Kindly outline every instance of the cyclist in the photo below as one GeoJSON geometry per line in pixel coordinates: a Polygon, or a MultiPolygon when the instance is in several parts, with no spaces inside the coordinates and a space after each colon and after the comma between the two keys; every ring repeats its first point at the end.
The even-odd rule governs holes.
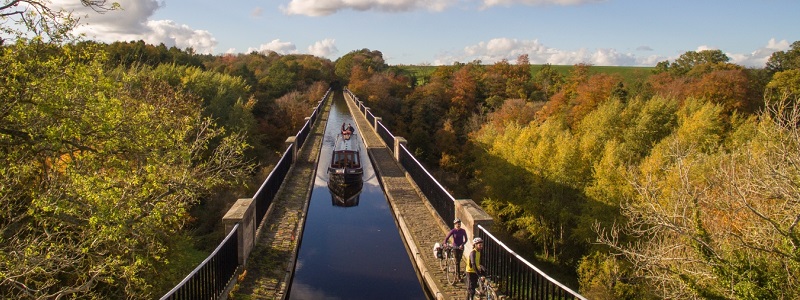
{"type": "Polygon", "coordinates": [[[479,237],[473,238],[473,249],[469,255],[468,263],[466,267],[466,271],[468,279],[467,294],[467,299],[470,300],[474,297],[478,283],[479,276],[485,276],[486,271],[482,263],[483,261],[482,253],[483,245],[483,240],[479,237]]]}
{"type": "Polygon", "coordinates": [[[448,239],[452,238],[452,253],[455,257],[457,275],[456,279],[461,277],[460,269],[460,265],[464,250],[464,246],[468,240],[467,234],[465,230],[461,226],[461,220],[457,218],[454,221],[454,227],[446,236],[444,240],[443,245],[448,245],[448,239]]]}

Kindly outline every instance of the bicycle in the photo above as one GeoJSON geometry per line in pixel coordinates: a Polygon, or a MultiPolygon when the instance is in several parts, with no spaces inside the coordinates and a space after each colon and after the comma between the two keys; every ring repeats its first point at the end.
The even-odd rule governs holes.
{"type": "Polygon", "coordinates": [[[452,285],[456,282],[460,280],[459,271],[460,266],[456,263],[456,259],[454,249],[451,245],[444,245],[442,249],[442,254],[440,260],[440,268],[445,272],[446,278],[448,283],[452,285]]]}
{"type": "Polygon", "coordinates": [[[485,276],[480,276],[478,282],[478,286],[476,289],[476,296],[478,296],[478,299],[482,299],[493,300],[498,299],[496,292],[496,288],[491,280],[492,276],[487,275],[485,276]]]}

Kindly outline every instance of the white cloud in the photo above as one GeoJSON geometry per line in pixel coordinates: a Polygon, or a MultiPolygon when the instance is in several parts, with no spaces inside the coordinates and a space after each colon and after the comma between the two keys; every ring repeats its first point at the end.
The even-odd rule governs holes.
{"type": "Polygon", "coordinates": [[[760,68],[765,67],[767,62],[772,54],[779,51],[785,51],[790,49],[790,43],[786,40],[777,41],[773,38],[766,43],[768,44],[763,47],[755,50],[748,54],[743,54],[725,53],[731,60],[731,62],[737,64],[749,67],[760,68]]]}
{"type": "MultiPolygon", "coordinates": [[[[771,38],[764,47],[759,48],[749,53],[734,53],[726,52],[725,54],[730,58],[730,62],[739,65],[747,67],[760,68],[765,67],[767,62],[772,54],[778,51],[785,51],[790,49],[790,43],[786,40],[777,41],[775,38],[771,38]]],[[[706,45],[703,45],[694,50],[698,52],[706,50],[720,50],[720,48],[706,45]]]]}
{"type": "Polygon", "coordinates": [[[607,0],[483,0],[483,7],[485,8],[495,6],[510,6],[518,4],[529,5],[560,5],[564,6],[571,5],[578,5],[591,3],[603,2],[607,0]]]}
{"type": "Polygon", "coordinates": [[[653,60],[653,58],[639,59],[634,55],[629,53],[621,53],[614,49],[597,49],[593,51],[582,49],[575,51],[561,50],[545,46],[537,40],[521,40],[505,38],[497,38],[486,42],[481,42],[475,45],[465,47],[462,54],[450,54],[442,55],[433,63],[439,65],[447,65],[457,62],[468,62],[479,60],[485,64],[492,64],[504,59],[513,63],[522,54],[528,54],[530,63],[535,64],[572,65],[582,63],[597,65],[625,65],[630,66],[643,65],[653,60]]]}
{"type": "Polygon", "coordinates": [[[74,12],[76,16],[81,17],[81,26],[74,32],[85,35],[89,38],[105,42],[142,40],[147,43],[157,45],[162,43],[169,47],[175,46],[182,49],[193,48],[196,53],[208,54],[213,52],[217,42],[211,33],[205,30],[194,29],[184,24],[178,24],[170,20],[148,20],[157,10],[163,7],[163,3],[153,0],[117,0],[123,10],[118,11],[109,11],[102,14],[82,6],[79,1],[61,0],[53,1],[54,7],[60,7],[74,12]]]}
{"type": "Polygon", "coordinates": [[[335,39],[324,39],[326,40],[319,41],[312,45],[308,47],[308,53],[315,56],[320,57],[328,57],[339,52],[335,45],[335,39]]]}
{"type": "Polygon", "coordinates": [[[324,16],[330,15],[342,10],[350,9],[360,11],[402,12],[420,10],[437,11],[442,11],[459,0],[437,0],[433,1],[429,0],[291,0],[287,6],[280,6],[281,10],[286,14],[291,15],[324,16]]]}
{"type": "MultiPolygon", "coordinates": [[[[527,54],[531,64],[573,65],[581,63],[602,66],[654,66],[659,62],[667,60],[674,61],[679,55],[668,57],[659,55],[639,56],[632,53],[624,53],[614,49],[599,48],[592,50],[583,48],[576,50],[565,50],[548,47],[537,40],[521,40],[506,38],[498,38],[466,47],[460,52],[439,54],[434,61],[432,65],[450,65],[456,62],[466,63],[479,60],[484,64],[493,64],[504,59],[512,63],[522,54],[527,54]]],[[[774,52],[790,50],[791,46],[787,40],[778,41],[773,38],[763,47],[746,54],[730,53],[724,53],[730,58],[732,63],[748,67],[760,68],[765,66],[769,58],[774,52]]],[[[715,50],[719,48],[702,44],[694,51],[715,50]]],[[[648,47],[641,47],[636,50],[653,51],[648,47]]]]}
{"type": "MultiPolygon", "coordinates": [[[[154,0],[120,0],[116,1],[123,9],[116,11],[109,11],[105,13],[99,13],[90,8],[84,7],[80,1],[68,0],[53,0],[54,7],[60,7],[69,11],[73,11],[75,15],[81,18],[81,23],[88,25],[89,29],[95,29],[99,28],[104,30],[104,32],[120,34],[133,34],[144,33],[148,31],[146,24],[148,19],[159,9],[164,5],[154,0]]],[[[87,31],[86,26],[81,29],[87,31]]]]}
{"type": "Polygon", "coordinates": [[[709,50],[718,50],[719,48],[711,46],[705,45],[701,45],[700,47],[699,45],[695,51],[696,52],[704,51],[709,50]]]}
{"type": "Polygon", "coordinates": [[[248,48],[247,53],[255,51],[260,53],[275,52],[281,54],[292,54],[297,52],[295,44],[291,42],[283,42],[279,39],[275,39],[266,44],[259,45],[259,48],[248,48]]]}

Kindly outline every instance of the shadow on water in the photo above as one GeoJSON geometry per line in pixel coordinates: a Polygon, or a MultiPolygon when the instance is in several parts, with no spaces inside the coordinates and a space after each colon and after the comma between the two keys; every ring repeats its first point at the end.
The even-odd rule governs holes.
{"type": "MultiPolygon", "coordinates": [[[[341,94],[337,93],[331,108],[320,155],[315,180],[293,278],[289,291],[288,299],[426,299],[425,294],[402,240],[391,210],[366,152],[366,146],[361,145],[361,161],[364,167],[363,182],[360,193],[343,205],[338,205],[337,200],[328,188],[327,168],[330,163],[336,136],[342,123],[354,123],[341,94]]],[[[363,143],[359,135],[358,142],[363,143]]]]}

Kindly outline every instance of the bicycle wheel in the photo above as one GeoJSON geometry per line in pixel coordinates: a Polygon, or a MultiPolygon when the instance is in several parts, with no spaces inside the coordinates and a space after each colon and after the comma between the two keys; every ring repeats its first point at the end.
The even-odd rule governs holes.
{"type": "Polygon", "coordinates": [[[484,282],[482,278],[479,278],[477,284],[476,290],[475,293],[476,299],[485,299],[485,286],[484,282]]]}
{"type": "Polygon", "coordinates": [[[457,269],[458,267],[455,262],[455,258],[450,256],[447,260],[446,273],[447,280],[449,284],[453,284],[458,280],[457,275],[457,269]]]}
{"type": "Polygon", "coordinates": [[[496,299],[496,295],[494,289],[494,288],[487,284],[486,289],[486,299],[488,300],[492,300],[496,299]]]}

